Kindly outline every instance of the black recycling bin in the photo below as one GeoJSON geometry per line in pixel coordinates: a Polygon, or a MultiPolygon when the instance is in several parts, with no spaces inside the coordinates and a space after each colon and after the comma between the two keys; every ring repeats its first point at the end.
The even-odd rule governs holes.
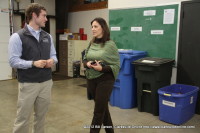
{"type": "Polygon", "coordinates": [[[76,78],[80,77],[80,61],[77,61],[73,62],[73,77],[76,78]]]}
{"type": "Polygon", "coordinates": [[[170,85],[172,72],[172,67],[174,63],[174,60],[171,59],[159,58],[146,57],[135,61],[133,63],[135,66],[135,76],[137,80],[137,97],[138,111],[142,112],[146,112],[151,113],[156,116],[159,115],[159,96],[157,92],[159,88],[169,85],[170,85]]]}

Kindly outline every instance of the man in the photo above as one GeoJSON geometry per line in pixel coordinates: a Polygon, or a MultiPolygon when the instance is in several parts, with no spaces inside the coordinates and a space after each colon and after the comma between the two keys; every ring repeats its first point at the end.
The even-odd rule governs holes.
{"type": "Polygon", "coordinates": [[[33,108],[34,110],[34,120],[33,133],[44,133],[44,126],[45,116],[47,112],[50,103],[51,95],[51,90],[53,83],[52,81],[51,68],[57,61],[56,53],[51,35],[42,30],[41,27],[45,27],[45,24],[47,20],[46,15],[47,17],[46,9],[42,6],[36,3],[33,3],[27,7],[26,12],[27,23],[25,27],[12,35],[9,41],[9,45],[8,49],[9,53],[9,60],[10,66],[17,69],[18,78],[19,84],[19,89],[17,105],[17,114],[16,119],[14,124],[13,133],[29,133],[29,119],[33,108]]]}

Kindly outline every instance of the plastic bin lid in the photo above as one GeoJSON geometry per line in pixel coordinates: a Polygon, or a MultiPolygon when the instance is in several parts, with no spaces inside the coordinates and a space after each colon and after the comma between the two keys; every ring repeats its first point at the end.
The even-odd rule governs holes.
{"type": "Polygon", "coordinates": [[[162,64],[169,63],[174,63],[174,60],[172,59],[163,58],[149,57],[144,57],[146,58],[142,58],[137,60],[133,62],[133,64],[138,65],[145,65],[154,66],[158,66],[162,64]]]}
{"type": "Polygon", "coordinates": [[[143,54],[141,55],[145,54],[146,56],[147,52],[145,51],[132,50],[128,49],[118,49],[119,54],[123,54],[132,55],[138,55],[143,54]]]}
{"type": "Polygon", "coordinates": [[[133,50],[129,49],[118,49],[118,52],[121,54],[132,54],[133,52],[133,50]]]}

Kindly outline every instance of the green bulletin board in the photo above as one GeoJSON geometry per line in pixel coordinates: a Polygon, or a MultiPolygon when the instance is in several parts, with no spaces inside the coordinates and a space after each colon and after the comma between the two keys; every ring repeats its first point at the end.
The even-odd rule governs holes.
{"type": "Polygon", "coordinates": [[[113,10],[109,10],[109,23],[110,29],[112,29],[112,27],[120,27],[120,30],[116,31],[115,30],[111,30],[111,34],[111,39],[115,41],[119,49],[129,49],[146,51],[148,52],[148,56],[152,57],[169,58],[175,59],[176,51],[177,28],[178,12],[178,4],[173,5],[157,6],[153,7],[137,8],[127,9],[113,10]],[[174,19],[173,23],[169,24],[163,24],[164,18],[164,10],[167,9],[175,9],[174,11],[174,15],[172,15],[174,19]],[[149,11],[154,9],[155,13],[154,15],[149,15],[145,16],[143,11],[149,11]],[[164,34],[151,34],[152,29],[153,30],[162,30],[164,34]],[[131,27],[142,27],[142,31],[131,31],[131,27]]]}

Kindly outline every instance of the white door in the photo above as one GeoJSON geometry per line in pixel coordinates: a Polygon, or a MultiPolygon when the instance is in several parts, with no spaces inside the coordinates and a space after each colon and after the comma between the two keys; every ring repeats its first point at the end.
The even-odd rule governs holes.
{"type": "Polygon", "coordinates": [[[10,34],[10,28],[9,17],[9,13],[7,11],[9,10],[5,10],[3,9],[8,9],[8,0],[0,0],[0,39],[1,37],[0,42],[0,80],[2,80],[11,79],[12,77],[12,69],[9,65],[8,60],[8,46],[10,34]]]}

